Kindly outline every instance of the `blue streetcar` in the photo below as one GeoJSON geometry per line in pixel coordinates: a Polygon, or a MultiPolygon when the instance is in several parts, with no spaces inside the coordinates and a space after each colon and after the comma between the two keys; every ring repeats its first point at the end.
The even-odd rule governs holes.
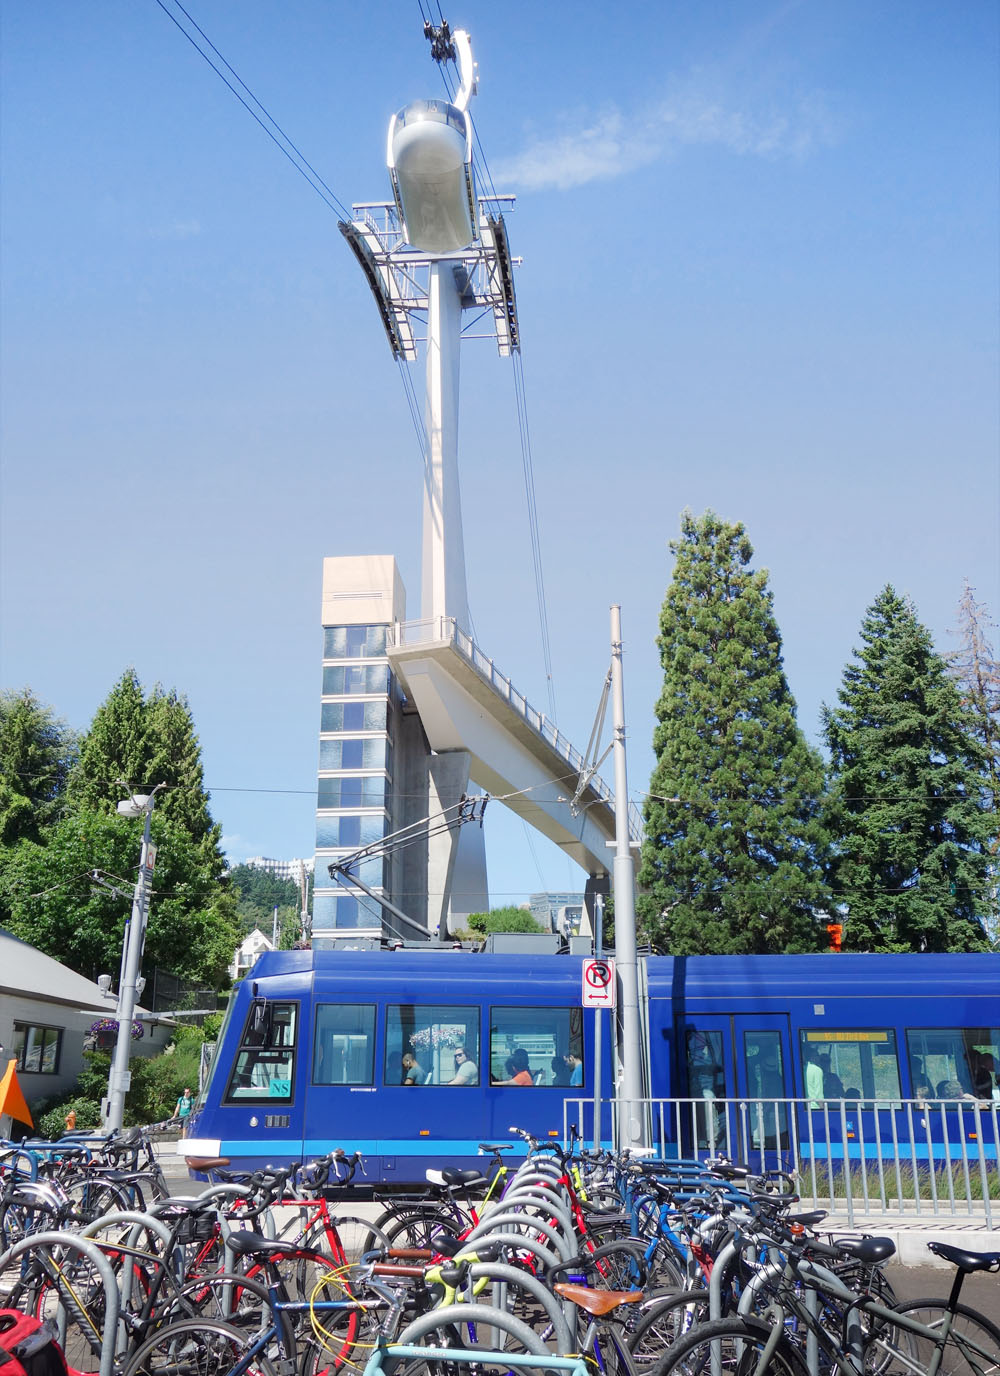
{"type": "MultiPolygon", "coordinates": [[[[609,1016],[581,1006],[582,958],[563,955],[513,955],[424,948],[389,951],[314,950],[266,953],[234,992],[184,1146],[187,1157],[223,1155],[240,1167],[307,1159],[337,1146],[362,1151],[372,1182],[422,1181],[426,1167],[441,1163],[474,1164],[479,1142],[505,1139],[514,1122],[539,1136],[562,1139],[571,1121],[592,1138],[596,1016],[609,1016]]],[[[1000,1091],[1000,959],[995,955],[839,955],[647,958],[640,962],[651,1099],[681,1102],[649,1108],[653,1133],[667,1152],[754,1146],[783,1160],[812,1153],[821,1137],[831,1154],[830,1112],[843,1127],[837,1139],[847,1154],[897,1151],[905,1138],[914,1156],[986,1150],[994,1160],[1000,1091]],[[744,1137],[725,1140],[741,1111],[744,1137]]],[[[601,1097],[613,1095],[612,1032],[606,1025],[601,1041],[601,1097]]],[[[611,1138],[610,1109],[605,1105],[599,1136],[611,1138]]]]}

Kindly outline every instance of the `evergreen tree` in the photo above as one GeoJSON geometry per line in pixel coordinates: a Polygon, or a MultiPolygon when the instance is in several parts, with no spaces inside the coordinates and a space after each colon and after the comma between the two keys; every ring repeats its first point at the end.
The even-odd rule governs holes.
{"type": "Polygon", "coordinates": [[[835,891],[846,912],[843,949],[866,951],[958,951],[984,948],[983,918],[987,885],[987,846],[990,816],[983,806],[985,756],[956,686],[910,602],[887,585],[867,612],[861,627],[861,645],[845,669],[837,709],[824,708],[824,730],[830,752],[836,838],[835,891]]]}
{"type": "Polygon", "coordinates": [[[684,512],[680,540],[671,544],[677,562],[661,613],[658,643],[665,675],[654,736],[656,760],[646,805],[638,913],[643,931],[656,946],[672,954],[811,951],[825,944],[823,917],[829,901],[822,874],[826,853],[822,763],[797,726],[795,705],[786,680],[766,570],[751,570],[753,551],[742,524],[728,524],[710,511],[698,520],[684,512]]]}
{"type": "Polygon", "coordinates": [[[68,774],[76,753],[76,739],[65,723],[56,718],[52,710],[38,700],[29,689],[19,692],[0,692],[0,847],[13,846],[23,838],[39,841],[46,828],[54,822],[63,806],[68,774]]]}
{"type": "Polygon", "coordinates": [[[237,904],[237,916],[243,933],[251,933],[255,928],[267,935],[272,933],[274,910],[276,906],[283,944],[292,944],[301,937],[301,898],[298,884],[289,879],[282,879],[261,868],[244,864],[233,866],[228,872],[228,882],[237,904]]]}
{"type": "Polygon", "coordinates": [[[224,870],[220,846],[221,828],[212,822],[203,777],[200,747],[186,698],[157,684],[147,698],[134,670],[129,667],[101,705],[81,743],[79,758],[70,778],[70,797],[74,805],[90,811],[113,810],[122,795],[118,780],[139,791],[150,791],[158,782],[169,785],[157,798],[156,812],[179,822],[195,842],[202,843],[206,860],[215,866],[217,878],[224,870]]]}

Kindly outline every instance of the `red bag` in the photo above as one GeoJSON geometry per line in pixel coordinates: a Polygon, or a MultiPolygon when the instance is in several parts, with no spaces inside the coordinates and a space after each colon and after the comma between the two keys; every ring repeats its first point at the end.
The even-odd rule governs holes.
{"type": "Polygon", "coordinates": [[[70,1376],[63,1353],[56,1339],[58,1331],[51,1320],[43,1321],[15,1310],[0,1309],[0,1376],[70,1376]]]}

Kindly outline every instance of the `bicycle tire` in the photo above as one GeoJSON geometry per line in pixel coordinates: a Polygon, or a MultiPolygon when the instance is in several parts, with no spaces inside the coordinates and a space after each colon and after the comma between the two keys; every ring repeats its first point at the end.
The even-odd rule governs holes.
{"type": "MultiPolygon", "coordinates": [[[[122,1370],[122,1376],[227,1376],[246,1350],[247,1334],[239,1328],[225,1323],[194,1318],[179,1320],[160,1329],[138,1346],[127,1360],[122,1370]]],[[[275,1368],[266,1354],[259,1354],[248,1367],[245,1376],[275,1376],[275,1368]]]]}
{"type": "Polygon", "coordinates": [[[390,1247],[427,1248],[435,1250],[434,1241],[435,1237],[442,1234],[453,1238],[456,1234],[456,1220],[445,1213],[429,1211],[425,1213],[407,1215],[396,1219],[394,1223],[382,1229],[390,1247]]]}
{"type": "Polygon", "coordinates": [[[154,1317],[155,1326],[159,1327],[189,1317],[198,1317],[223,1322],[248,1331],[270,1320],[269,1296],[265,1286],[239,1273],[220,1272],[187,1280],[154,1317]]]}
{"type": "Polygon", "coordinates": [[[758,1369],[760,1360],[772,1336],[772,1328],[765,1323],[752,1319],[729,1318],[714,1321],[700,1326],[673,1344],[659,1361],[650,1368],[651,1376],[708,1376],[713,1370],[713,1348],[720,1354],[722,1376],[807,1376],[806,1362],[786,1338],[779,1336],[777,1345],[764,1367],[758,1369]]]}
{"type": "Polygon", "coordinates": [[[549,1354],[545,1343],[531,1328],[513,1316],[485,1305],[473,1304],[455,1304],[423,1316],[407,1326],[395,1341],[400,1345],[454,1349],[465,1356],[462,1361],[453,1361],[437,1357],[394,1357],[390,1346],[383,1361],[383,1376],[469,1376],[474,1369],[475,1376],[510,1376],[510,1368],[501,1360],[494,1362],[486,1361],[482,1354],[486,1352],[527,1353],[543,1357],[549,1354]],[[493,1331],[504,1335],[494,1348],[493,1331]]]}
{"type": "MultiPolygon", "coordinates": [[[[982,1376],[986,1373],[1000,1371],[1000,1326],[974,1309],[959,1303],[955,1306],[953,1323],[942,1354],[939,1376],[982,1376]]],[[[888,1339],[899,1346],[905,1337],[908,1345],[906,1351],[917,1369],[926,1369],[937,1346],[931,1338],[901,1330],[895,1330],[886,1322],[872,1337],[866,1352],[878,1352],[888,1339]]],[[[948,1301],[938,1298],[903,1301],[895,1306],[895,1311],[930,1327],[939,1329],[949,1311],[948,1301]]],[[[879,1365],[869,1361],[866,1353],[866,1370],[892,1371],[893,1367],[887,1364],[879,1365]]]]}
{"type": "Polygon", "coordinates": [[[628,1347],[636,1365],[640,1370],[648,1370],[660,1359],[665,1351],[690,1333],[696,1325],[708,1322],[710,1310],[708,1289],[697,1289],[666,1296],[644,1308],[627,1338],[628,1347]]]}

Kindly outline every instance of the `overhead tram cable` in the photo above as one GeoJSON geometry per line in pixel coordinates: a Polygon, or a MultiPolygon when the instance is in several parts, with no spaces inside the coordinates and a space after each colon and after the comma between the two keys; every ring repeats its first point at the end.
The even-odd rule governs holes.
{"type": "Polygon", "coordinates": [[[174,6],[197,32],[261,113],[260,115],[242,95],[164,0],[154,1],[197,51],[293,166],[331,210],[343,218],[350,218],[343,203],[263,105],[179,0],[170,0],[174,6]]]}

